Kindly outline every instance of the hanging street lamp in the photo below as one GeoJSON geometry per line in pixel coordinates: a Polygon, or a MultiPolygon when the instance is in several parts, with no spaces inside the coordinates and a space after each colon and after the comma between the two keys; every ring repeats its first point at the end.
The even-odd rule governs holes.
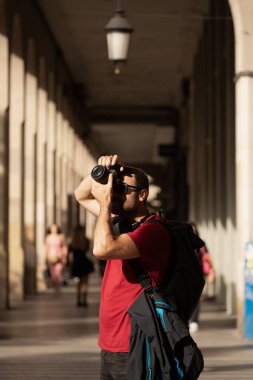
{"type": "Polygon", "coordinates": [[[131,34],[134,30],[126,18],[121,6],[121,1],[117,1],[117,8],[114,15],[110,20],[105,27],[107,37],[108,59],[113,62],[114,66],[114,74],[120,74],[119,64],[127,62],[131,34]]]}

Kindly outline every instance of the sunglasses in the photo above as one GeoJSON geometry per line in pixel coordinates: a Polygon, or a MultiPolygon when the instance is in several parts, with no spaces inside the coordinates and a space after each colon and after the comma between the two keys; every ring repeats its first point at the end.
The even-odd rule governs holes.
{"type": "Polygon", "coordinates": [[[123,183],[125,189],[125,193],[128,193],[132,191],[137,191],[135,192],[142,190],[138,187],[134,186],[123,183]]]}
{"type": "Polygon", "coordinates": [[[129,185],[123,182],[121,182],[118,189],[120,193],[124,194],[128,194],[132,191],[137,191],[135,192],[142,190],[139,187],[131,185],[129,185]]]}

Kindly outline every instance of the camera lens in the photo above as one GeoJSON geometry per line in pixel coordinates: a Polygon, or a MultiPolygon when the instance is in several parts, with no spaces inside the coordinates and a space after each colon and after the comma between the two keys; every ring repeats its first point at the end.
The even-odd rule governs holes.
{"type": "Polygon", "coordinates": [[[109,173],[105,167],[101,165],[97,165],[92,169],[91,174],[92,178],[96,181],[102,184],[103,184],[107,183],[108,179],[108,175],[109,173]]]}

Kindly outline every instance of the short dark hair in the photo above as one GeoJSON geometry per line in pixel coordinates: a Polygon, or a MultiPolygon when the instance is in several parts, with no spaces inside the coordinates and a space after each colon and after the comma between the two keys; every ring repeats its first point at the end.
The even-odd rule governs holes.
{"type": "Polygon", "coordinates": [[[149,189],[149,180],[147,175],[142,169],[128,166],[124,168],[123,176],[124,175],[129,175],[133,174],[135,177],[136,181],[136,185],[140,190],[145,189],[148,191],[149,189]]]}

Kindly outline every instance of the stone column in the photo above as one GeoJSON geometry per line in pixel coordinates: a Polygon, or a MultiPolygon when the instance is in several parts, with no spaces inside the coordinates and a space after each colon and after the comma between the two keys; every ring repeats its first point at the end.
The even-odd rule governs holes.
{"type": "Polygon", "coordinates": [[[36,190],[36,238],[37,260],[37,284],[39,289],[43,289],[45,285],[43,277],[43,270],[45,267],[45,256],[44,245],[46,226],[45,214],[46,204],[46,193],[45,189],[46,185],[45,167],[46,161],[46,132],[47,128],[46,124],[47,120],[47,104],[46,81],[46,70],[44,57],[41,57],[39,64],[39,77],[38,98],[37,121],[37,153],[36,190]]]}
{"type": "Polygon", "coordinates": [[[67,184],[68,178],[67,174],[68,166],[67,145],[68,143],[68,130],[69,126],[68,119],[68,105],[67,100],[68,99],[64,98],[63,103],[63,113],[64,117],[62,126],[61,137],[62,152],[61,157],[61,179],[62,177],[61,186],[61,190],[60,194],[61,202],[61,227],[66,234],[67,224],[67,184]]]}
{"type": "Polygon", "coordinates": [[[58,85],[57,90],[57,102],[56,125],[56,145],[55,162],[56,170],[55,175],[56,179],[55,183],[56,191],[56,200],[55,198],[56,206],[56,220],[57,224],[61,225],[62,221],[61,208],[61,196],[60,196],[62,189],[61,190],[62,178],[62,137],[61,139],[62,133],[63,124],[62,105],[62,91],[61,86],[58,85]]]}
{"type": "MultiPolygon", "coordinates": [[[[213,108],[212,112],[213,116],[213,142],[212,146],[213,156],[213,181],[214,201],[213,205],[214,209],[214,233],[215,238],[213,244],[213,254],[216,267],[219,267],[219,276],[216,276],[216,289],[219,302],[224,304],[226,299],[226,279],[228,270],[228,266],[225,263],[228,256],[225,248],[226,228],[224,217],[225,200],[223,198],[223,194],[225,191],[225,179],[226,173],[224,172],[225,162],[225,157],[226,145],[224,137],[224,133],[225,129],[224,124],[224,100],[227,95],[223,92],[224,86],[224,77],[222,71],[222,65],[224,68],[224,63],[221,65],[224,53],[223,24],[214,22],[213,27],[213,66],[211,74],[213,91],[212,95],[213,101],[213,108]]],[[[213,15],[222,16],[222,9],[223,1],[215,0],[213,3],[213,15]]]]}
{"type": "Polygon", "coordinates": [[[54,74],[50,71],[49,78],[48,106],[47,123],[47,127],[48,131],[47,136],[47,166],[46,177],[47,177],[46,181],[47,185],[46,189],[47,195],[47,223],[46,221],[47,226],[55,222],[54,217],[54,201],[55,203],[54,195],[55,191],[54,187],[55,167],[54,153],[56,148],[56,116],[55,93],[55,81],[54,74]]]}
{"type": "Polygon", "coordinates": [[[5,12],[4,2],[1,0],[0,3],[0,60],[1,64],[0,75],[0,211],[1,209],[0,218],[0,296],[0,310],[8,306],[8,277],[7,236],[8,231],[7,226],[7,209],[6,205],[8,204],[7,186],[8,182],[8,166],[7,162],[8,152],[8,82],[9,69],[8,62],[9,57],[8,42],[8,38],[6,35],[6,28],[4,16],[5,12]]]}
{"type": "Polygon", "coordinates": [[[235,107],[234,73],[234,39],[230,37],[233,36],[233,27],[232,23],[226,23],[226,34],[227,46],[225,54],[225,62],[226,71],[224,77],[225,77],[226,105],[225,104],[226,112],[225,128],[226,132],[226,160],[225,158],[226,166],[226,176],[227,182],[225,203],[226,207],[227,243],[226,249],[227,251],[227,261],[229,261],[229,267],[227,291],[227,299],[226,301],[228,313],[232,314],[236,313],[236,299],[235,292],[237,281],[237,254],[235,244],[236,211],[235,188],[235,107]]]}
{"type": "Polygon", "coordinates": [[[68,205],[68,209],[67,232],[69,236],[74,227],[77,223],[76,212],[77,207],[76,202],[74,197],[75,179],[74,162],[75,148],[75,144],[74,131],[72,127],[68,127],[68,136],[67,153],[67,157],[68,163],[67,161],[68,169],[67,189],[68,205]]]}
{"type": "Polygon", "coordinates": [[[25,80],[25,86],[26,90],[25,95],[25,134],[24,138],[25,146],[25,150],[24,154],[25,158],[24,181],[25,179],[24,190],[24,236],[23,236],[25,255],[25,263],[24,267],[25,273],[25,293],[30,294],[34,293],[36,289],[36,261],[35,238],[35,192],[36,186],[35,177],[35,147],[37,100],[37,81],[36,72],[35,51],[34,42],[31,38],[28,42],[27,59],[27,68],[25,80]]]}
{"type": "Polygon", "coordinates": [[[10,107],[9,130],[9,195],[8,212],[9,228],[8,239],[9,261],[9,300],[10,306],[14,306],[23,299],[23,287],[24,281],[23,277],[24,259],[22,244],[21,214],[23,179],[22,150],[22,140],[24,124],[24,61],[22,55],[22,37],[19,17],[16,15],[13,20],[13,24],[11,44],[10,69],[10,107]]]}
{"type": "Polygon", "coordinates": [[[235,34],[235,63],[236,85],[236,218],[237,240],[236,250],[237,254],[237,300],[239,320],[239,327],[242,331],[243,322],[244,286],[243,271],[243,267],[245,251],[245,245],[248,240],[253,240],[253,177],[252,173],[253,151],[253,48],[253,25],[252,21],[253,9],[253,1],[228,0],[230,5],[233,17],[235,34]]]}

